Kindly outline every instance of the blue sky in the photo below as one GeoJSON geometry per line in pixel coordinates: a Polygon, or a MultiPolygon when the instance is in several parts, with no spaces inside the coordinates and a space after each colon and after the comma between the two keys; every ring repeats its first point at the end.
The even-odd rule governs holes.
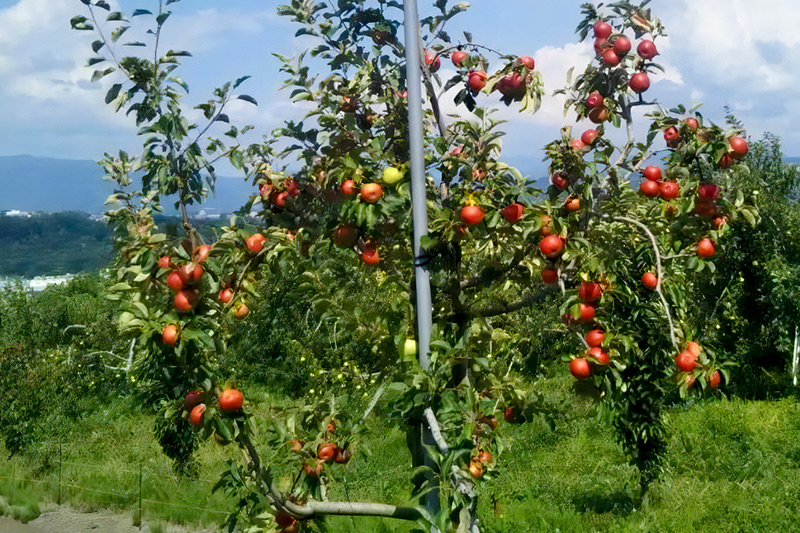
{"type": "MultiPolygon", "coordinates": [[[[666,26],[670,37],[659,42],[661,63],[667,67],[666,75],[659,76],[648,94],[669,105],[705,102],[703,113],[713,120],[722,120],[725,103],[748,125],[748,134],[757,138],[766,130],[782,136],[786,155],[800,155],[800,132],[796,126],[800,107],[800,4],[795,0],[654,0],[650,5],[666,26]]],[[[103,88],[88,81],[92,71],[84,67],[92,36],[68,30],[70,17],[84,10],[79,0],[0,0],[0,151],[0,155],[26,154],[76,159],[96,159],[121,147],[136,152],[139,145],[132,122],[121,115],[115,115],[102,104],[103,88]]],[[[252,142],[287,118],[302,117],[303,109],[290,105],[278,90],[281,78],[271,51],[290,56],[298,49],[293,26],[275,15],[276,0],[185,0],[173,6],[175,12],[167,27],[167,47],[192,50],[194,57],[187,59],[181,75],[191,85],[190,103],[204,102],[211,87],[245,74],[253,76],[244,89],[261,103],[258,110],[243,104],[231,113],[233,119],[257,125],[252,142]]],[[[589,42],[577,46],[574,28],[579,18],[579,1],[546,2],[539,0],[472,0],[473,6],[450,32],[468,28],[476,41],[520,55],[532,55],[543,73],[548,94],[563,85],[567,68],[584,64],[592,55],[589,42]]],[[[541,112],[532,118],[505,111],[503,117],[509,119],[506,153],[528,173],[540,173],[541,147],[556,135],[565,122],[558,99],[548,98],[541,112]]],[[[125,10],[156,5],[154,0],[122,0],[117,3],[125,10]]],[[[418,0],[422,8],[430,1],[418,0]]]]}

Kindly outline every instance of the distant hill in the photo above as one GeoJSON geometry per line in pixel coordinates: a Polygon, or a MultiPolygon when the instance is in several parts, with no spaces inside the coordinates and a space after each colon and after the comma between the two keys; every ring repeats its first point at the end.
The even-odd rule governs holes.
{"type": "MultiPolygon", "coordinates": [[[[101,214],[104,210],[104,202],[113,191],[113,185],[102,179],[103,171],[97,163],[89,160],[79,160],[57,159],[22,155],[18,156],[0,156],[0,210],[41,211],[49,212],[62,211],[80,211],[92,214],[101,214]]],[[[253,188],[240,178],[218,177],[216,195],[202,208],[212,212],[230,213],[240,208],[247,196],[253,192],[253,188]]],[[[165,207],[169,207],[172,202],[165,201],[165,207]]]]}

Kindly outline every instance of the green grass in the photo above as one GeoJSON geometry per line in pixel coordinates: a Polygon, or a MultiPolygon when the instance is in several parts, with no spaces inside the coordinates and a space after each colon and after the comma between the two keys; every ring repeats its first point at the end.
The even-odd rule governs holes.
{"type": "MultiPolygon", "coordinates": [[[[625,459],[610,430],[587,415],[589,405],[570,396],[566,378],[541,381],[550,396],[567,398],[574,418],[551,429],[543,420],[520,426],[500,425],[506,448],[499,462],[497,476],[481,489],[480,513],[484,531],[525,532],[736,532],[800,531],[800,404],[795,398],[772,402],[749,402],[738,400],[711,400],[671,410],[666,418],[671,437],[662,475],[643,503],[636,499],[637,475],[625,459]]],[[[136,504],[138,465],[142,464],[144,498],[180,505],[226,510],[231,504],[219,495],[211,495],[211,482],[182,480],[170,475],[169,461],[161,454],[151,432],[151,416],[133,413],[127,404],[118,403],[81,421],[62,445],[64,462],[101,465],[93,470],[64,464],[64,482],[85,487],[65,489],[64,499],[79,507],[123,509],[133,514],[136,504]],[[88,488],[126,494],[123,498],[96,492],[88,488]]],[[[331,498],[403,503],[411,492],[407,477],[408,454],[402,432],[388,427],[377,427],[370,441],[363,444],[370,454],[357,456],[349,465],[344,482],[332,489],[331,498]]],[[[27,499],[55,499],[57,446],[50,445],[34,455],[0,464],[0,476],[7,476],[13,467],[17,476],[48,480],[52,483],[16,484],[11,493],[27,499]]],[[[151,523],[159,520],[209,526],[222,517],[208,513],[145,503],[144,519],[151,523]]],[[[408,531],[412,526],[384,520],[360,518],[330,518],[330,532],[363,531],[408,531]]],[[[222,448],[208,442],[198,454],[201,479],[215,480],[223,461],[237,452],[233,447],[222,448]]],[[[263,413],[280,398],[267,399],[255,412],[263,413]]],[[[0,493],[8,497],[10,484],[1,483],[0,493]]]]}

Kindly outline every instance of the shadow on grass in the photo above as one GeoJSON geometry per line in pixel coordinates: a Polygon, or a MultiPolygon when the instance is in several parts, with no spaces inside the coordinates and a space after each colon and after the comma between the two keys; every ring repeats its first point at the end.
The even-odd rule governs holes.
{"type": "Polygon", "coordinates": [[[610,493],[590,492],[579,495],[572,499],[572,503],[580,513],[592,512],[600,514],[611,513],[615,515],[627,516],[636,508],[640,506],[641,502],[640,498],[632,496],[629,492],[620,490],[615,492],[610,493]]]}

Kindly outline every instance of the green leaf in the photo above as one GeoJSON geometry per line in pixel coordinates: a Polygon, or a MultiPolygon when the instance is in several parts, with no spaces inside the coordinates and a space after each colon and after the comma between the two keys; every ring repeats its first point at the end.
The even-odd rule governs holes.
{"type": "Polygon", "coordinates": [[[166,12],[162,13],[156,17],[156,21],[159,26],[163,25],[166,20],[168,19],[171,14],[171,12],[166,12]]]}
{"type": "Polygon", "coordinates": [[[105,97],[105,104],[109,104],[117,98],[122,87],[122,83],[118,83],[111,86],[105,97]]]}
{"type": "Polygon", "coordinates": [[[104,0],[98,0],[94,5],[97,7],[104,9],[109,12],[111,9],[110,5],[104,0]]]}
{"type": "Polygon", "coordinates": [[[92,44],[92,50],[96,53],[105,45],[104,41],[100,40],[95,40],[92,44]]]}
{"type": "Polygon", "coordinates": [[[239,78],[234,82],[233,89],[235,89],[239,87],[243,82],[252,77],[248,75],[239,78]]]}
{"type": "Polygon", "coordinates": [[[115,67],[109,67],[109,68],[103,71],[97,70],[95,70],[90,81],[95,82],[101,79],[111,73],[115,71],[115,67]]]}
{"type": "Polygon", "coordinates": [[[106,21],[115,21],[124,20],[124,16],[122,12],[116,11],[111,13],[106,17],[106,21]]]}
{"type": "Polygon", "coordinates": [[[258,104],[256,100],[251,96],[249,95],[243,94],[237,96],[237,99],[245,101],[257,106],[258,104]]]}
{"type": "Polygon", "coordinates": [[[146,9],[137,9],[132,13],[131,18],[138,16],[145,15],[152,15],[152,12],[146,9]]]}

